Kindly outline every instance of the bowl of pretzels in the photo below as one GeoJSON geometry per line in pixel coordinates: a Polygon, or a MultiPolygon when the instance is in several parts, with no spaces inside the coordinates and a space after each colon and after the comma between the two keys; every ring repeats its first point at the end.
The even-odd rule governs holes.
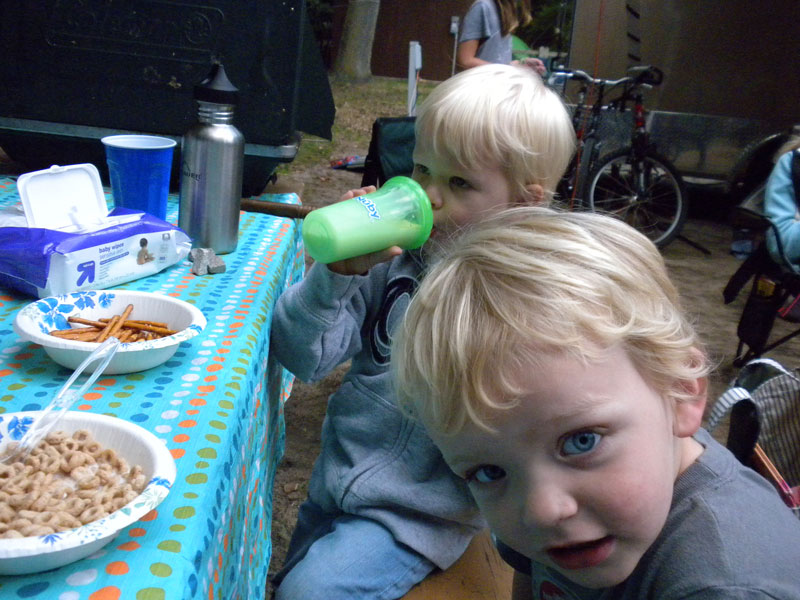
{"type": "Polygon", "coordinates": [[[110,337],[116,337],[121,343],[115,355],[104,370],[104,374],[121,374],[146,370],[162,364],[174,355],[180,344],[200,334],[206,326],[206,318],[198,308],[177,298],[149,292],[122,290],[88,290],[40,299],[20,309],[13,323],[14,331],[23,339],[41,345],[52,360],[65,367],[75,369],[101,342],[110,337]]]}
{"type": "Polygon", "coordinates": [[[0,414],[0,458],[12,456],[11,460],[0,460],[0,575],[14,575],[49,570],[88,556],[112,540],[125,528],[139,520],[161,503],[168,494],[176,476],[175,461],[166,445],[152,433],[137,425],[115,417],[81,411],[66,411],[51,431],[27,455],[15,452],[14,446],[42,414],[41,410],[0,414]]]}

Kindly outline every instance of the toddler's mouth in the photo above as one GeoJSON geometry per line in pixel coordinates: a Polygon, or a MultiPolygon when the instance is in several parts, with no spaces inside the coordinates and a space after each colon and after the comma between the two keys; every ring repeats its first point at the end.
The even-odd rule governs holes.
{"type": "Polygon", "coordinates": [[[577,569],[590,568],[598,565],[607,559],[613,551],[616,539],[612,536],[606,536],[601,539],[548,549],[547,554],[555,564],[564,569],[571,570],[577,569]]]}

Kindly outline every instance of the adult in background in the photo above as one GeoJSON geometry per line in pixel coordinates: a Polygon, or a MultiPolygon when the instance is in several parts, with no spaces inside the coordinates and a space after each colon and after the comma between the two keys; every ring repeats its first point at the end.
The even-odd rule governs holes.
{"type": "Polygon", "coordinates": [[[531,21],[530,0],[475,0],[464,18],[457,53],[457,62],[460,68],[467,69],[489,63],[512,64],[525,64],[543,76],[546,70],[544,63],[539,58],[527,58],[523,61],[512,60],[512,35],[520,25],[525,25],[531,21]]]}

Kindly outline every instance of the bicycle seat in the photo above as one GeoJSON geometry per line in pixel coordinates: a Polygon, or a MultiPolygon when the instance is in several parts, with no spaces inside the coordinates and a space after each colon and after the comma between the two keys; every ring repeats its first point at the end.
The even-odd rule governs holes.
{"type": "Polygon", "coordinates": [[[663,80],[663,71],[656,67],[648,65],[631,66],[628,70],[628,72],[633,78],[633,83],[637,85],[642,84],[654,86],[660,85],[663,80]]]}

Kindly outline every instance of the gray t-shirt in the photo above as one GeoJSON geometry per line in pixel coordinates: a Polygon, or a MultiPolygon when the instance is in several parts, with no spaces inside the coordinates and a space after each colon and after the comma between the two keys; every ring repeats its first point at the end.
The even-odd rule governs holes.
{"type": "Polygon", "coordinates": [[[481,59],[492,63],[509,64],[512,59],[512,43],[510,35],[502,36],[500,16],[493,0],[476,0],[470,8],[463,20],[461,33],[459,41],[478,40],[482,42],[478,49],[476,56],[481,59]]]}
{"type": "Polygon", "coordinates": [[[570,582],[554,571],[533,562],[499,543],[500,552],[512,566],[524,572],[520,558],[532,567],[533,598],[558,598],[566,600],[676,600],[680,599],[743,600],[767,599],[800,600],[800,522],[784,504],[769,483],[750,469],[740,464],[731,453],[702,429],[694,436],[706,449],[699,459],[676,480],[672,506],[664,529],[627,580],[611,589],[589,590],[570,582]]]}

